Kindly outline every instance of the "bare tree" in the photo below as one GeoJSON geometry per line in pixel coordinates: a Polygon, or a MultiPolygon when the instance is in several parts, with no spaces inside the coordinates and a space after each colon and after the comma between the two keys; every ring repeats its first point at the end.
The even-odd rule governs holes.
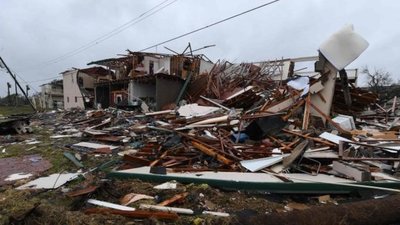
{"type": "Polygon", "coordinates": [[[362,69],[362,73],[367,75],[368,77],[368,85],[371,89],[373,91],[377,93],[380,93],[383,89],[384,91],[384,87],[390,86],[393,82],[392,78],[390,73],[382,69],[374,69],[374,72],[370,71],[367,65],[362,69]]]}

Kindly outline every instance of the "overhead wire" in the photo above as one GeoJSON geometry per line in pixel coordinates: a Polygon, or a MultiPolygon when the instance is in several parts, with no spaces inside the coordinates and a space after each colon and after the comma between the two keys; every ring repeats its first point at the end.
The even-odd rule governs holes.
{"type": "Polygon", "coordinates": [[[226,18],[210,24],[191,31],[177,36],[153,45],[145,48],[139,51],[145,51],[152,48],[157,47],[160,45],[176,40],[189,35],[200,31],[206,29],[224,22],[240,16],[256,10],[267,6],[277,2],[280,0],[273,0],[275,1],[271,1],[258,6],[242,12],[226,18]]]}
{"type": "Polygon", "coordinates": [[[170,1],[171,0],[165,0],[143,13],[131,20],[118,27],[94,40],[87,43],[83,45],[78,48],[73,50],[53,59],[43,62],[44,66],[50,65],[61,61],[71,57],[92,47],[118,34],[132,26],[157,13],[163,9],[176,2],[178,0],[174,0],[168,3],[166,2],[170,1]],[[166,4],[164,6],[160,6],[164,4],[165,2],[166,4]]]}
{"type": "MultiPolygon", "coordinates": [[[[82,52],[118,34],[132,26],[157,13],[163,9],[174,3],[178,1],[178,0],[169,1],[171,0],[165,0],[148,10],[140,14],[140,15],[121,25],[107,33],[99,37],[94,40],[83,45],[78,48],[68,52],[60,56],[53,59],[48,60],[38,65],[39,66],[44,67],[59,62],[82,52]]],[[[54,79],[61,76],[56,77],[48,78],[39,80],[35,80],[28,82],[31,83],[43,81],[54,79]]],[[[19,77],[23,80],[21,76],[19,77]]]]}
{"type": "MultiPolygon", "coordinates": [[[[206,29],[222,23],[235,18],[251,12],[267,6],[279,1],[281,0],[274,0],[269,2],[268,2],[252,8],[236,14],[223,19],[202,27],[196,29],[177,36],[158,43],[145,48],[139,51],[145,51],[152,48],[156,47],[184,37],[189,35],[206,29]]],[[[56,60],[61,60],[65,59],[64,57],[70,57],[83,51],[93,46],[91,45],[83,48],[81,47],[73,51],[72,55],[68,55],[66,54],[50,61],[47,62],[52,63],[58,62],[56,60]],[[78,52],[74,51],[78,50],[78,52]]],[[[156,13],[166,7],[177,1],[178,0],[174,0],[146,16],[135,22],[129,25],[128,27],[133,25],[139,22],[156,13]]],[[[129,22],[125,23],[126,24],[119,26],[121,27],[127,24],[153,10],[163,4],[170,0],[166,0],[152,8],[129,22]]],[[[126,27],[123,29],[118,31],[110,36],[103,35],[105,39],[99,39],[101,42],[121,32],[128,28],[126,27]]],[[[49,80],[53,78],[49,78],[47,79],[31,81],[31,83],[40,81],[49,80]]],[[[97,41],[94,45],[99,43],[97,41]]],[[[113,31],[117,29],[116,27],[113,31]]],[[[53,77],[56,78],[58,77],[53,77]]]]}

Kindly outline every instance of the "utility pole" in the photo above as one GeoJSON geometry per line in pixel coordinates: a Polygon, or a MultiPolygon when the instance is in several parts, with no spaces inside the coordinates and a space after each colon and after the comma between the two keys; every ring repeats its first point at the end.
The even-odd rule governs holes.
{"type": "Polygon", "coordinates": [[[17,85],[17,81],[15,77],[15,75],[13,75],[14,80],[15,82],[15,86],[14,84],[15,88],[15,106],[19,105],[18,104],[18,92],[17,85]]]}
{"type": "Polygon", "coordinates": [[[29,92],[30,88],[29,85],[26,85],[26,94],[29,98],[29,92]]]}
{"type": "MultiPolygon", "coordinates": [[[[21,86],[17,80],[16,77],[11,71],[5,63],[3,59],[0,56],[0,67],[5,68],[6,68],[7,71],[14,80],[16,85],[15,84],[16,96],[16,100],[17,98],[17,86],[21,91],[35,112],[37,112],[36,108],[34,106],[30,100],[29,99],[23,88],[21,86]]],[[[16,102],[17,104],[17,99],[16,102]]]]}
{"type": "Polygon", "coordinates": [[[26,95],[29,96],[29,93],[28,93],[30,89],[29,85],[26,85],[26,95]]]}
{"type": "Polygon", "coordinates": [[[10,93],[11,85],[8,81],[7,83],[7,95],[8,105],[11,105],[11,100],[10,93]]]}

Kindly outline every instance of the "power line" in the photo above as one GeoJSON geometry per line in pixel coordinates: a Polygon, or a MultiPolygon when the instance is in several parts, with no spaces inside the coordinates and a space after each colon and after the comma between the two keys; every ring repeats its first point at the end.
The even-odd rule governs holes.
{"type": "Polygon", "coordinates": [[[38,80],[29,81],[29,83],[34,83],[44,81],[55,79],[59,78],[62,76],[60,75],[57,76],[44,79],[38,80]]]}
{"type": "Polygon", "coordinates": [[[53,64],[59,62],[75,55],[86,50],[87,49],[92,47],[120,33],[130,27],[136,24],[153,15],[163,9],[176,2],[178,0],[174,0],[165,5],[161,7],[160,6],[169,1],[171,0],[165,0],[148,10],[141,14],[137,17],[129,21],[118,27],[107,33],[92,41],[87,43],[88,44],[83,45],[78,48],[68,52],[60,56],[42,63],[40,66],[45,66],[53,64]],[[147,16],[145,15],[148,14],[147,16]]]}
{"type": "MultiPolygon", "coordinates": [[[[68,52],[60,56],[50,60],[48,60],[36,66],[45,67],[54,64],[66,59],[86,50],[120,33],[130,27],[155,14],[165,8],[179,0],[174,0],[166,4],[164,4],[171,0],[165,0],[148,10],[140,14],[140,15],[121,25],[107,33],[99,37],[94,40],[83,45],[78,48],[68,52]]],[[[38,82],[58,78],[59,76],[46,79],[36,80],[30,81],[30,83],[38,82]]]]}
{"type": "Polygon", "coordinates": [[[34,87],[30,85],[29,84],[33,82],[27,82],[27,81],[23,79],[24,78],[15,72],[16,71],[11,70],[17,77],[21,79],[23,83],[28,84],[29,86],[31,88],[36,92],[38,92],[34,87]]]}
{"type": "Polygon", "coordinates": [[[253,8],[234,15],[224,19],[218,21],[200,28],[194,30],[175,37],[159,43],[143,49],[139,51],[145,51],[149,49],[153,48],[166,43],[176,40],[194,33],[198,32],[207,28],[211,27],[229,20],[248,13],[253,11],[264,7],[279,1],[280,0],[275,0],[269,2],[253,8]]]}
{"type": "MultiPolygon", "coordinates": [[[[267,6],[277,2],[280,0],[274,0],[242,12],[210,24],[194,30],[175,37],[159,43],[143,49],[139,51],[144,51],[172,41],[176,40],[189,35],[200,31],[219,24],[232,19],[248,13],[267,6]]],[[[143,20],[164,8],[177,1],[178,0],[175,0],[163,6],[147,16],[137,21],[130,25],[128,26],[131,26],[143,20]]],[[[138,17],[136,18],[140,18],[143,15],[156,8],[164,3],[170,0],[166,0],[149,10],[142,14],[138,17]]],[[[84,48],[79,51],[65,57],[70,57],[93,46],[93,45],[91,45],[84,48]]],[[[54,78],[58,78],[59,76],[51,78],[40,80],[31,81],[31,83],[36,82],[49,80],[54,78]]],[[[112,35],[109,37],[107,36],[103,41],[121,32],[125,29],[127,29],[127,27],[125,27],[125,28],[112,35]]],[[[62,60],[60,56],[56,59],[62,60]]],[[[96,42],[95,45],[100,42],[96,42]]],[[[54,62],[49,62],[52,63],[56,63],[54,62]]],[[[130,22],[126,23],[127,24],[130,22]]],[[[120,26],[121,27],[124,25],[120,26]]]]}

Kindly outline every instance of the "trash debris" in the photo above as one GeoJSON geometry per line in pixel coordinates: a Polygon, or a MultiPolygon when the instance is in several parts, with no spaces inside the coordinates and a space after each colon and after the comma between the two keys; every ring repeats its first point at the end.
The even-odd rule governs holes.
{"type": "Polygon", "coordinates": [[[166,182],[159,185],[154,186],[153,188],[156,189],[161,190],[172,189],[176,189],[177,187],[177,182],[175,181],[169,181],[171,182],[166,182]]]}
{"type": "Polygon", "coordinates": [[[167,212],[174,212],[180,214],[193,214],[194,212],[193,210],[184,208],[169,207],[156,205],[140,204],[140,208],[143,209],[148,209],[160,211],[167,212]]]}
{"type": "Polygon", "coordinates": [[[114,209],[126,211],[133,211],[136,209],[134,208],[125,206],[112,203],[98,200],[94,199],[89,199],[88,198],[87,203],[95,205],[109,208],[114,209]]]}
{"type": "Polygon", "coordinates": [[[17,189],[21,190],[26,189],[55,189],[76,178],[81,174],[79,173],[67,173],[65,174],[52,174],[49,176],[45,177],[41,177],[35,180],[29,182],[16,188],[17,189]]]}
{"type": "Polygon", "coordinates": [[[166,206],[178,201],[180,201],[185,198],[186,198],[189,193],[185,192],[184,193],[178,194],[169,199],[164,200],[164,201],[157,204],[157,205],[162,206],[166,206]]]}
{"type": "Polygon", "coordinates": [[[130,193],[121,198],[120,203],[125,206],[140,200],[143,199],[154,199],[154,197],[148,195],[140,194],[130,193]]]}
{"type": "Polygon", "coordinates": [[[17,174],[12,174],[8,176],[5,180],[6,181],[12,181],[16,180],[25,179],[30,177],[34,175],[30,173],[25,174],[23,173],[15,173],[17,174]]]}
{"type": "MultiPolygon", "coordinates": [[[[63,73],[66,84],[77,88],[77,94],[84,97],[68,102],[65,110],[42,113],[29,119],[31,126],[42,127],[41,135],[29,134],[25,122],[18,125],[20,136],[1,136],[0,185],[17,183],[17,189],[46,189],[50,192],[62,192],[62,198],[69,197],[75,202],[70,207],[86,214],[119,215],[130,218],[170,220],[180,219],[186,215],[195,215],[194,223],[202,224],[206,218],[227,219],[255,214],[260,217],[282,211],[288,214],[312,211],[316,205],[342,204],[335,196],[356,192],[377,191],[387,193],[400,192],[400,177],[399,104],[397,96],[386,102],[381,102],[376,94],[356,87],[357,70],[353,71],[346,68],[368,47],[368,43],[348,25],[334,34],[319,47],[318,56],[275,60],[252,63],[232,63],[220,60],[213,64],[201,55],[187,53],[175,55],[129,51],[126,56],[89,63],[104,66],[70,70],[63,73]],[[309,202],[286,198],[283,202],[269,201],[273,193],[313,199],[309,202]],[[25,155],[27,151],[36,152],[44,151],[42,155],[25,155]],[[23,157],[12,157],[15,151],[25,152],[23,157]],[[50,176],[39,177],[53,165],[50,176]],[[73,180],[77,181],[60,190],[54,190],[73,180]],[[313,64],[313,68],[298,67],[303,63],[313,64]],[[85,86],[88,79],[94,87],[85,86]],[[71,82],[75,75],[79,82],[71,82]],[[257,191],[258,195],[248,191],[257,191]]],[[[390,197],[375,195],[375,199],[390,197]]],[[[73,96],[70,92],[66,98],[73,96]]]]}
{"type": "Polygon", "coordinates": [[[72,191],[71,191],[67,193],[65,194],[70,197],[74,197],[83,195],[92,193],[97,190],[98,187],[96,186],[90,186],[88,187],[87,187],[83,189],[72,191]]]}

